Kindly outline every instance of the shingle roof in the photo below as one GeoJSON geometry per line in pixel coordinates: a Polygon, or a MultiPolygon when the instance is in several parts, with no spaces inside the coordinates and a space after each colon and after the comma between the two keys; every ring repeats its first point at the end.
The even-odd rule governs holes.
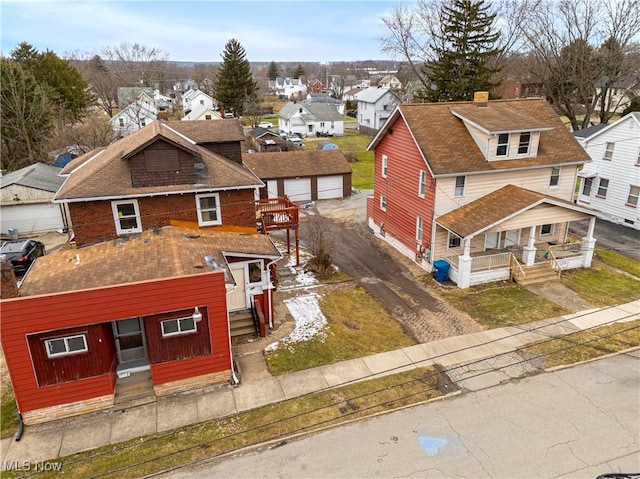
{"type": "Polygon", "coordinates": [[[374,103],[388,92],[392,91],[388,88],[378,87],[370,87],[365,89],[358,93],[357,100],[370,103],[374,103]]]}
{"type": "Polygon", "coordinates": [[[418,147],[435,175],[448,175],[465,173],[498,171],[552,165],[572,164],[589,161],[589,157],[553,110],[545,99],[526,99],[524,100],[503,100],[489,101],[487,107],[481,108],[472,106],[470,102],[407,104],[399,105],[393,116],[369,146],[369,150],[376,145],[399,116],[403,117],[409,127],[418,147]],[[550,127],[550,130],[541,131],[537,157],[488,162],[462,121],[453,114],[452,110],[466,110],[469,106],[479,110],[478,114],[482,114],[492,119],[492,129],[501,123],[499,119],[502,114],[506,118],[530,118],[530,123],[524,125],[519,122],[518,126],[531,127],[550,127]]]}
{"type": "Polygon", "coordinates": [[[476,234],[518,213],[531,208],[541,203],[547,203],[561,206],[590,215],[587,210],[579,207],[572,203],[564,200],[512,185],[507,185],[478,199],[436,218],[436,223],[453,232],[462,238],[476,234]]]}
{"type": "MultiPolygon", "coordinates": [[[[172,227],[166,227],[159,230],[151,230],[119,239],[75,250],[63,250],[38,258],[25,278],[20,289],[20,296],[29,296],[92,288],[201,273],[213,270],[204,258],[209,255],[221,266],[226,267],[225,254],[247,254],[273,259],[281,258],[280,253],[267,235],[224,232],[209,232],[172,227]]],[[[232,281],[230,274],[228,282],[232,281]]]]}
{"type": "Polygon", "coordinates": [[[232,142],[244,140],[244,135],[242,127],[239,120],[235,119],[223,119],[219,121],[185,122],[178,121],[165,123],[163,124],[195,141],[198,144],[232,142]]]}
{"type": "Polygon", "coordinates": [[[243,161],[256,175],[262,179],[291,178],[306,176],[321,176],[351,173],[351,167],[340,150],[310,150],[306,151],[298,151],[243,154],[243,161]]]}
{"type": "Polygon", "coordinates": [[[228,123],[223,120],[218,121],[154,123],[111,144],[99,154],[88,157],[91,153],[78,158],[74,162],[83,162],[82,167],[74,171],[67,179],[56,195],[56,200],[75,200],[95,198],[124,197],[136,197],[180,191],[205,191],[214,189],[262,187],[262,182],[249,170],[235,162],[214,153],[199,145],[195,142],[207,143],[209,139],[221,141],[232,136],[239,127],[237,120],[228,123]],[[192,184],[137,187],[133,187],[127,158],[151,144],[160,140],[170,142],[198,157],[205,165],[206,177],[197,177],[197,183],[192,184]],[[210,127],[221,122],[226,124],[221,131],[210,127]],[[223,136],[220,132],[229,133],[229,136],[223,136]],[[215,133],[206,137],[207,131],[215,133]]]}
{"type": "Polygon", "coordinates": [[[56,167],[41,163],[36,163],[9,173],[0,178],[0,187],[6,187],[14,184],[30,188],[51,192],[56,192],[63,183],[64,179],[59,176],[61,168],[56,167]]]}

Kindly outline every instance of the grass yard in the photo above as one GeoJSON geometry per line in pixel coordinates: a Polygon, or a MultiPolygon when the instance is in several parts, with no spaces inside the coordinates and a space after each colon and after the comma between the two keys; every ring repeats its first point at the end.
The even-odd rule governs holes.
{"type": "Polygon", "coordinates": [[[640,262],[634,260],[617,252],[610,250],[601,248],[596,246],[595,254],[595,258],[613,267],[626,272],[640,279],[640,262]]]}
{"type": "Polygon", "coordinates": [[[640,345],[640,320],[621,323],[617,323],[570,335],[565,337],[528,346],[518,351],[526,357],[545,355],[545,367],[548,368],[557,366],[573,364],[623,350],[640,345]],[[570,347],[577,343],[586,343],[576,347],[570,347]]]}
{"type": "Polygon", "coordinates": [[[640,281],[602,266],[595,264],[591,268],[571,270],[563,273],[561,281],[566,286],[594,305],[600,307],[608,306],[640,299],[640,281]]]}
{"type": "Polygon", "coordinates": [[[2,392],[0,399],[0,439],[4,439],[15,435],[18,427],[17,412],[17,408],[12,389],[10,385],[10,381],[7,379],[3,379],[2,392]]]}
{"type": "MultiPolygon", "coordinates": [[[[560,316],[571,312],[564,308],[533,293],[521,286],[504,282],[478,286],[467,289],[451,288],[437,290],[439,294],[448,302],[468,314],[486,328],[504,327],[510,324],[523,324],[552,317],[560,316]]],[[[423,279],[429,284],[434,284],[432,277],[428,276],[423,279]]]]}
{"type": "Polygon", "coordinates": [[[271,374],[276,375],[312,368],[341,361],[392,350],[416,344],[414,340],[405,333],[400,324],[387,314],[383,307],[363,289],[358,287],[338,290],[322,296],[320,302],[320,309],[327,319],[327,325],[324,330],[325,336],[316,335],[311,340],[292,343],[281,342],[277,350],[265,352],[267,365],[271,374]]]}
{"type": "MultiPolygon", "coordinates": [[[[38,478],[68,477],[76,479],[94,477],[124,478],[141,477],[189,462],[215,457],[244,447],[278,439],[292,434],[308,432],[332,425],[413,404],[441,396],[437,369],[423,368],[361,382],[294,399],[225,418],[213,420],[172,431],[96,449],[63,458],[61,471],[38,474],[38,478]]],[[[10,478],[22,476],[24,472],[3,471],[2,477],[10,478]]]]}
{"type": "Polygon", "coordinates": [[[349,162],[353,171],[352,178],[352,187],[356,189],[373,189],[374,175],[374,151],[366,151],[366,148],[372,139],[371,137],[347,130],[344,136],[330,138],[329,141],[336,144],[344,154],[354,153],[357,155],[358,161],[349,162]]]}

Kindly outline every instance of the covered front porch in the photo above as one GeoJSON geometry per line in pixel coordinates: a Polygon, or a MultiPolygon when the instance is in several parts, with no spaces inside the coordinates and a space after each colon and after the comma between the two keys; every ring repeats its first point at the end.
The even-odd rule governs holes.
{"type": "Polygon", "coordinates": [[[518,193],[517,198],[495,198],[497,192],[444,215],[436,219],[434,233],[434,259],[442,259],[449,263],[449,279],[456,283],[458,287],[463,288],[494,281],[513,280],[519,283],[551,280],[560,277],[562,271],[591,266],[596,240],[593,235],[596,218],[590,211],[570,203],[513,186],[512,191],[502,193],[518,193]],[[568,233],[570,222],[581,220],[589,217],[589,226],[584,237],[576,240],[570,239],[568,233]],[[496,209],[496,204],[505,206],[496,209]]]}

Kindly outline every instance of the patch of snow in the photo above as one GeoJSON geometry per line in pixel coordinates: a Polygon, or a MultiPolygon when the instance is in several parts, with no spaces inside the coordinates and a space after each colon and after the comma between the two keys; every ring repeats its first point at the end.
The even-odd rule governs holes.
{"type": "Polygon", "coordinates": [[[325,337],[325,333],[321,330],[327,325],[327,320],[320,308],[319,303],[319,295],[315,294],[308,294],[285,300],[284,302],[294,319],[295,323],[295,328],[288,336],[267,346],[266,351],[276,351],[281,343],[288,344],[305,341],[317,336],[325,337]]]}

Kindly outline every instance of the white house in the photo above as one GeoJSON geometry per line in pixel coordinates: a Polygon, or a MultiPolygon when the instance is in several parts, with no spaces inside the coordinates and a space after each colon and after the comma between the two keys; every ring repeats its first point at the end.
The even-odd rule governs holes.
{"type": "Polygon", "coordinates": [[[202,105],[198,103],[180,120],[183,121],[208,120],[218,120],[222,118],[219,112],[205,105],[202,105]]]}
{"type": "Polygon", "coordinates": [[[269,80],[269,87],[277,96],[285,96],[291,99],[306,95],[307,91],[307,87],[301,79],[298,79],[286,77],[279,77],[274,80],[269,80]]]}
{"type": "Polygon", "coordinates": [[[157,109],[152,105],[137,101],[128,106],[117,114],[111,120],[113,130],[117,136],[122,137],[134,132],[156,120],[157,120],[157,109]]]}
{"type": "Polygon", "coordinates": [[[388,88],[370,87],[357,94],[358,108],[358,114],[357,119],[358,125],[362,133],[373,133],[381,129],[400,101],[396,94],[388,88]]]}
{"type": "Polygon", "coordinates": [[[589,207],[597,211],[601,218],[640,230],[640,112],[632,112],[596,132],[582,141],[582,145],[592,159],[579,173],[579,187],[577,204],[589,207]]]}
{"type": "Polygon", "coordinates": [[[214,99],[207,94],[199,90],[189,90],[184,94],[182,98],[183,106],[183,110],[186,115],[197,106],[202,106],[209,109],[213,110],[215,105],[214,99]]]}
{"type": "Polygon", "coordinates": [[[288,102],[278,113],[278,122],[279,130],[288,134],[299,134],[303,136],[315,134],[319,132],[336,136],[344,136],[344,117],[338,110],[338,106],[334,104],[314,103],[300,103],[288,102]]]}

